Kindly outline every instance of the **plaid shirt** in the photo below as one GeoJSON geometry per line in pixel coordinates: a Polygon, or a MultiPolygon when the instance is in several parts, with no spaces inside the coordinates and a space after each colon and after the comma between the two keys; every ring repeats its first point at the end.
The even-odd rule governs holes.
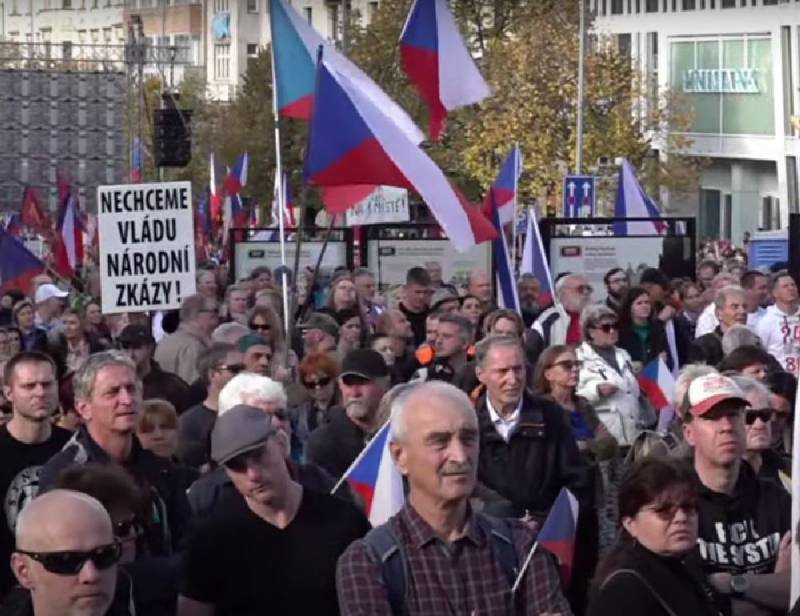
{"type": "MultiPolygon", "coordinates": [[[[408,578],[406,582],[406,606],[408,616],[508,616],[514,614],[509,582],[491,547],[492,542],[482,531],[473,515],[469,515],[465,535],[451,544],[445,543],[408,503],[400,512],[389,521],[395,534],[402,543],[408,563],[408,578]]],[[[349,546],[340,558],[337,567],[337,592],[342,616],[388,616],[392,614],[382,576],[382,567],[361,539],[349,546]]],[[[573,613],[561,592],[558,573],[551,556],[542,550],[537,550],[518,590],[520,611],[515,613],[536,616],[548,612],[569,616],[573,613]]],[[[535,538],[533,531],[520,522],[512,522],[512,537],[521,566],[535,538]]]]}

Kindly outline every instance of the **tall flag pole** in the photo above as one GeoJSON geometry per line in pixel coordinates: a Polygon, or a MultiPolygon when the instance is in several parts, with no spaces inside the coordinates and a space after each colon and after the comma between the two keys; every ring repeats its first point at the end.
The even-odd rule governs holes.
{"type": "Polygon", "coordinates": [[[516,142],[514,148],[517,153],[517,164],[516,171],[514,175],[514,198],[512,208],[512,212],[511,233],[512,237],[511,260],[512,272],[517,272],[517,216],[519,200],[519,180],[522,170],[522,157],[518,142],[516,142]]]}
{"type": "Polygon", "coordinates": [[[404,71],[428,107],[429,117],[429,133],[432,141],[438,141],[444,131],[448,112],[460,107],[481,102],[490,95],[490,88],[481,75],[466,45],[453,15],[450,11],[447,0],[414,0],[400,38],[401,62],[404,71]]]}

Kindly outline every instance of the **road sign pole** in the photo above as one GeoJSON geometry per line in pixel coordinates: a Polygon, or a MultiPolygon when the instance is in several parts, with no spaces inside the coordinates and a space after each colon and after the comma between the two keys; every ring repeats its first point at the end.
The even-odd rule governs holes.
{"type": "Polygon", "coordinates": [[[579,176],[582,172],[583,158],[583,139],[584,121],[585,57],[585,0],[579,0],[579,53],[578,74],[577,97],[576,156],[576,161],[575,174],[579,176]]]}

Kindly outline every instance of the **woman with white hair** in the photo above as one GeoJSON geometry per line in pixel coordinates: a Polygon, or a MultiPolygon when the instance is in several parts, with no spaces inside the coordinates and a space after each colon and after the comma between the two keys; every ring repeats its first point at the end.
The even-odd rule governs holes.
{"type": "Polygon", "coordinates": [[[639,387],[629,353],[617,346],[619,335],[617,314],[604,304],[590,304],[581,313],[581,327],[584,341],[576,350],[576,356],[581,365],[577,393],[591,404],[610,433],[622,447],[631,446],[640,430],[640,420],[639,387]]]}

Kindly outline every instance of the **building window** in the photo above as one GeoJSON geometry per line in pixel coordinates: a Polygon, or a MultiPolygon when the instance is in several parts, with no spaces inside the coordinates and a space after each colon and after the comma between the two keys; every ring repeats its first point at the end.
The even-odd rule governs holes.
{"type": "Polygon", "coordinates": [[[760,219],[760,229],[765,230],[770,230],[779,229],[781,224],[780,209],[780,201],[778,197],[770,196],[765,196],[762,201],[762,209],[760,219]]]}
{"type": "Polygon", "coordinates": [[[682,0],[682,9],[685,11],[691,10],[695,10],[696,6],[696,0],[682,0]]]}
{"type": "Polygon", "coordinates": [[[736,8],[736,0],[721,0],[721,8],[736,8]]]}
{"type": "Polygon", "coordinates": [[[247,0],[247,12],[250,13],[258,13],[258,0],[247,0]]]}
{"type": "Polygon", "coordinates": [[[372,23],[377,15],[379,4],[377,1],[370,1],[367,8],[368,10],[368,23],[372,23]]]}
{"type": "Polygon", "coordinates": [[[631,59],[631,51],[632,39],[631,34],[627,33],[621,33],[617,35],[617,45],[619,54],[629,60],[631,59]]]}
{"type": "Polygon", "coordinates": [[[308,6],[304,8],[304,13],[306,20],[308,24],[312,24],[312,7],[308,6]]]}
{"type": "Polygon", "coordinates": [[[71,0],[63,0],[62,3],[62,8],[65,9],[70,9],[72,8],[72,4],[71,0]]]}
{"type": "Polygon", "coordinates": [[[259,49],[258,44],[251,44],[246,45],[247,61],[247,71],[250,72],[258,57],[259,53],[259,49]]]}
{"type": "Polygon", "coordinates": [[[658,0],[646,0],[645,5],[645,11],[649,13],[658,12],[658,0]]]}
{"type": "Polygon", "coordinates": [[[623,0],[612,0],[611,5],[611,15],[620,15],[624,13],[623,4],[623,0]]]}
{"type": "Polygon", "coordinates": [[[328,5],[328,28],[329,40],[338,41],[339,23],[339,13],[337,5],[328,5]]]}
{"type": "Polygon", "coordinates": [[[215,79],[222,80],[229,79],[230,75],[230,44],[216,44],[214,47],[214,75],[215,79]]]}

